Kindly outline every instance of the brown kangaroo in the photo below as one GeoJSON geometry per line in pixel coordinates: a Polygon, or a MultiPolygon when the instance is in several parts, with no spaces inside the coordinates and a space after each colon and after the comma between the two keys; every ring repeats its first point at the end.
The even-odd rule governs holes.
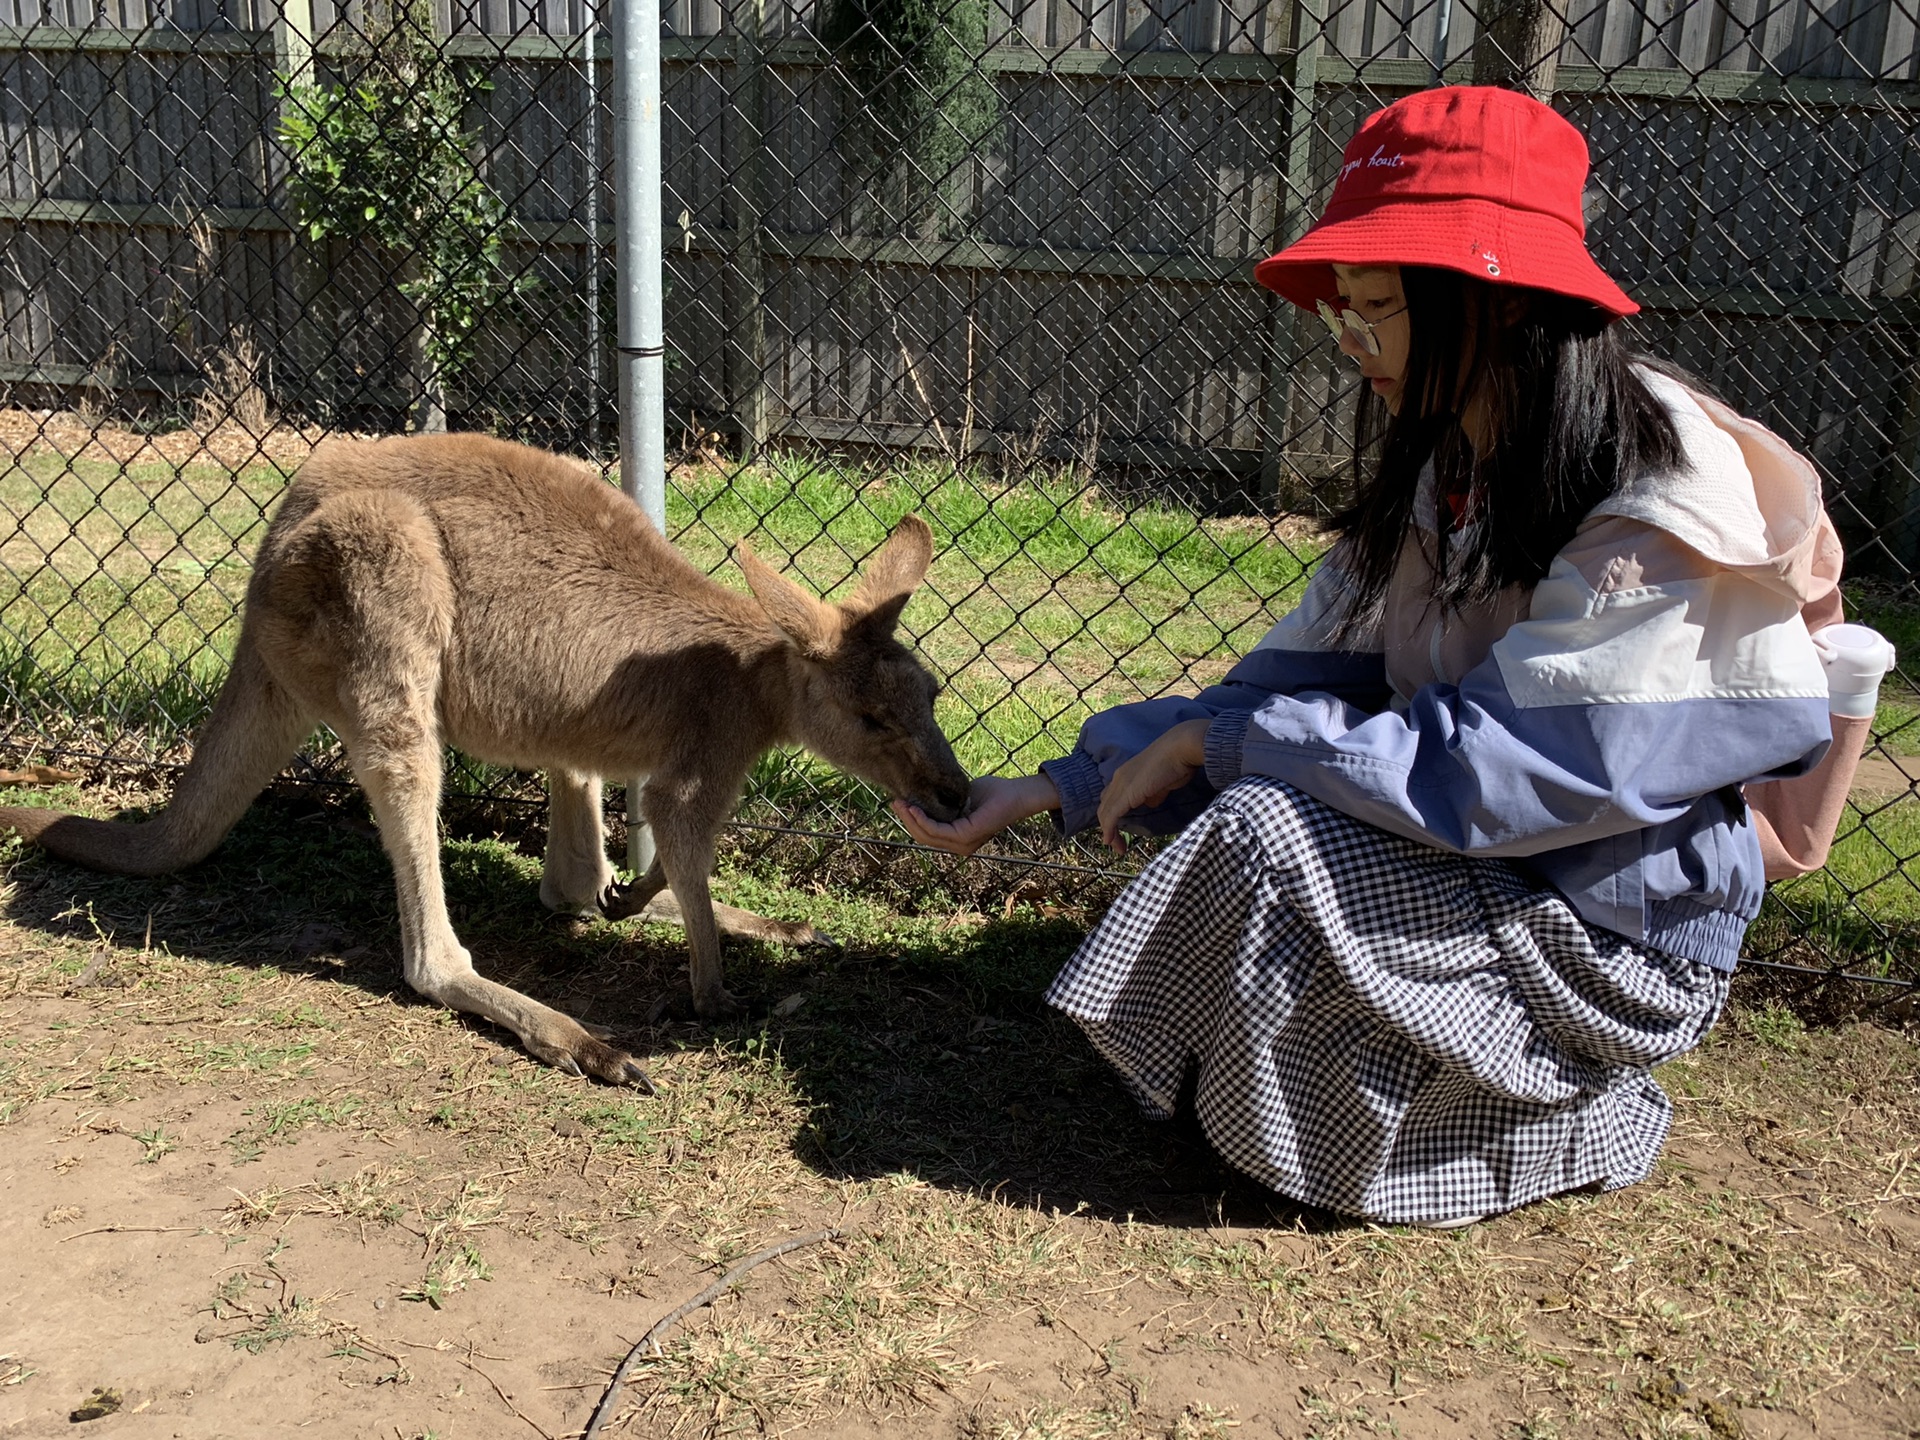
{"type": "Polygon", "coordinates": [[[931,562],[932,532],[917,516],[901,521],[844,603],[824,603],[740,549],[749,596],[715,583],[677,553],[634,505],[578,462],[488,437],[456,435],[328,442],[316,450],[289,487],[257,555],[232,668],[168,808],[143,824],[112,823],[41,810],[0,807],[0,823],[66,860],[119,874],[160,874],[204,859],[322,721],[339,734],[395,869],[406,981],[420,994],[510,1028],[534,1056],[564,1069],[652,1090],[643,1069],[610,1036],[477,974],[447,915],[439,865],[437,815],[445,744],[500,765],[547,769],[551,812],[540,899],[553,909],[631,916],[669,885],[687,928],[693,1005],[704,1018],[738,1010],[724,985],[717,927],[803,942],[813,931],[722,907],[718,922],[708,889],[715,840],[755,759],[789,740],[942,819],[961,813],[969,783],[932,714],[938,684],[893,635],[901,611],[931,562]],[[599,777],[639,775],[659,859],[629,887],[616,885],[603,840],[599,777]]]}

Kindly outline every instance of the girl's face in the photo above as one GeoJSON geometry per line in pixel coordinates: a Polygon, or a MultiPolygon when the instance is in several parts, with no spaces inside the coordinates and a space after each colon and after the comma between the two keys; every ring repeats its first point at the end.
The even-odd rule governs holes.
{"type": "Polygon", "coordinates": [[[1410,329],[1399,266],[1367,267],[1333,264],[1339,295],[1335,308],[1349,309],[1374,326],[1373,333],[1380,354],[1369,354],[1360,337],[1348,330],[1339,339],[1340,349],[1359,363],[1361,371],[1392,414],[1398,414],[1401,407],[1409,353],[1410,329]]]}

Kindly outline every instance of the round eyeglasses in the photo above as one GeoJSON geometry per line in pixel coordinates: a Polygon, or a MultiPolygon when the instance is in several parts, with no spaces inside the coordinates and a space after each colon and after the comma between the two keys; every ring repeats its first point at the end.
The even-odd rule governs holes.
{"type": "Polygon", "coordinates": [[[1317,312],[1336,342],[1349,332],[1368,355],[1378,357],[1382,351],[1375,331],[1377,324],[1406,312],[1406,306],[1374,321],[1368,321],[1350,308],[1337,309],[1323,298],[1316,303],[1317,312]]]}

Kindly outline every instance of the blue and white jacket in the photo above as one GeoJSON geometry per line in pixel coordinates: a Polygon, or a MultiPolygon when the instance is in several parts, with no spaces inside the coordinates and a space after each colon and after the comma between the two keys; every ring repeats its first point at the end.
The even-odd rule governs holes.
{"type": "Polygon", "coordinates": [[[1073,754],[1042,766],[1061,794],[1061,827],[1070,834],[1093,822],[1101,790],[1119,765],[1176,723],[1209,716],[1205,772],[1160,805],[1127,817],[1132,831],[1168,834],[1190,821],[1219,790],[1248,774],[1274,777],[1379,828],[1450,852],[1507,858],[1557,889],[1586,923],[1730,971],[1766,886],[1760,846],[1739,788],[1751,780],[1799,775],[1819,762],[1830,740],[1826,677],[1801,609],[1834,593],[1840,555],[1812,467],[1770,432],[1657,373],[1642,374],[1674,417],[1687,459],[1677,470],[1642,475],[1594,510],[1536,587],[1513,589],[1477,612],[1438,614],[1427,600],[1436,514],[1428,485],[1376,634],[1340,650],[1330,643],[1347,584],[1337,546],[1319,565],[1300,603],[1222,681],[1194,698],[1161,698],[1109,709],[1086,722],[1073,754]]]}

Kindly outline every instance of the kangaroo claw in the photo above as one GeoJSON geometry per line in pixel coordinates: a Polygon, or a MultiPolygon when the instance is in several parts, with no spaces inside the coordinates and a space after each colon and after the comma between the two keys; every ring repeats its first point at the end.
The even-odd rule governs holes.
{"type": "Polygon", "coordinates": [[[559,1037],[550,1045],[529,1044],[534,1053],[565,1073],[613,1085],[632,1086],[647,1095],[657,1094],[656,1089],[640,1062],[621,1048],[607,1043],[598,1036],[611,1033],[601,1028],[581,1025],[572,1035],[559,1037]],[[592,1029],[596,1034],[583,1033],[592,1029]]]}
{"type": "Polygon", "coordinates": [[[630,918],[643,912],[652,897],[651,893],[643,892],[637,884],[624,883],[615,881],[603,890],[595,902],[603,918],[612,922],[630,918]]]}

